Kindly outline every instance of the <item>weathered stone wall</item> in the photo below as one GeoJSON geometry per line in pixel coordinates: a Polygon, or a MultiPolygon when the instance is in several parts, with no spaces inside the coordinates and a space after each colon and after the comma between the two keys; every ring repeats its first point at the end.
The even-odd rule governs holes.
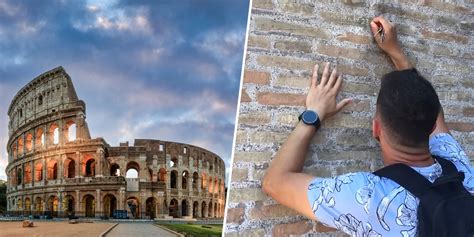
{"type": "Polygon", "coordinates": [[[296,124],[298,114],[302,112],[312,67],[316,63],[328,61],[338,65],[338,71],[343,73],[344,81],[341,97],[351,97],[358,100],[334,118],[326,121],[316,135],[311,146],[312,154],[308,156],[305,166],[306,172],[318,176],[331,176],[353,171],[373,171],[381,165],[378,144],[371,137],[371,120],[374,114],[375,102],[381,76],[393,69],[388,59],[383,55],[372,41],[369,25],[371,18],[382,13],[398,25],[399,37],[409,57],[425,77],[434,83],[444,107],[447,120],[454,136],[464,147],[470,157],[474,158],[474,82],[472,78],[473,52],[472,42],[473,38],[472,1],[453,3],[412,3],[408,1],[392,4],[383,4],[373,1],[354,3],[350,1],[330,4],[317,1],[254,0],[249,30],[248,44],[238,126],[226,228],[227,236],[262,236],[267,235],[282,236],[322,232],[323,227],[278,204],[261,191],[261,180],[272,158],[296,124]]]}

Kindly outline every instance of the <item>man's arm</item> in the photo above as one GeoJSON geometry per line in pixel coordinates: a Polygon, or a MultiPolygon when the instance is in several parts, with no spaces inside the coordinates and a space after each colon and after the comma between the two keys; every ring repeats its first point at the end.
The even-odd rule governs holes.
{"type": "MultiPolygon", "coordinates": [[[[403,50],[400,45],[397,37],[396,28],[392,23],[387,21],[384,17],[380,16],[375,18],[371,21],[370,26],[376,42],[379,47],[388,55],[395,66],[397,70],[404,70],[413,68],[403,50]],[[384,30],[385,34],[384,40],[382,43],[380,34],[377,34],[378,30],[377,24],[381,24],[384,30]]],[[[449,133],[449,130],[445,122],[443,110],[441,107],[436,123],[436,126],[430,136],[433,136],[439,133],[449,133]]]]}
{"type": "MultiPolygon", "coordinates": [[[[265,192],[278,202],[299,212],[312,219],[315,219],[307,195],[309,183],[315,178],[307,174],[301,173],[306,155],[311,141],[316,132],[316,127],[299,122],[295,129],[282,146],[273,159],[267,172],[262,182],[262,187],[265,192]]],[[[310,87],[306,101],[306,109],[315,111],[319,115],[321,122],[338,112],[351,101],[349,99],[345,99],[338,103],[336,101],[336,97],[340,89],[342,82],[341,76],[338,76],[335,68],[329,76],[329,63],[326,64],[320,81],[318,83],[318,65],[315,65],[310,87]]]]}

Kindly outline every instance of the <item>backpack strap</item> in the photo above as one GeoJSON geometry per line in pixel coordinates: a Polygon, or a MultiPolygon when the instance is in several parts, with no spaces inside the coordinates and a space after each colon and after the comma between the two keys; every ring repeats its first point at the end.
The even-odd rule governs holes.
{"type": "Polygon", "coordinates": [[[432,183],[412,168],[404,164],[399,163],[390,165],[380,169],[374,172],[374,174],[381,177],[385,177],[390,179],[402,186],[417,197],[420,198],[429,190],[432,185],[432,183]]]}
{"type": "Polygon", "coordinates": [[[432,185],[436,186],[447,183],[454,182],[458,182],[462,184],[465,178],[465,176],[463,172],[459,172],[455,166],[452,162],[446,159],[441,158],[434,156],[437,162],[441,165],[442,169],[442,176],[435,180],[434,184],[432,185]]]}

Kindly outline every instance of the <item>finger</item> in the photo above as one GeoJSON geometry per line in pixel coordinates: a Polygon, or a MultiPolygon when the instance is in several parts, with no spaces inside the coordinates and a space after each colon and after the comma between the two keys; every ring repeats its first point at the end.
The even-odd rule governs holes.
{"type": "Polygon", "coordinates": [[[313,73],[310,86],[315,86],[317,85],[318,73],[319,65],[317,64],[316,63],[313,69],[313,73]]]}
{"type": "Polygon", "coordinates": [[[376,21],[371,21],[370,23],[370,27],[372,32],[374,36],[376,36],[378,31],[378,27],[376,23],[374,22],[376,21]]]}
{"type": "Polygon", "coordinates": [[[330,63],[328,61],[325,65],[325,67],[323,71],[321,80],[320,84],[323,86],[325,86],[328,80],[329,74],[329,67],[330,63]]]}
{"type": "Polygon", "coordinates": [[[375,17],[372,22],[379,22],[385,30],[387,30],[392,27],[393,27],[392,23],[384,18],[383,16],[377,16],[379,17],[375,17]]]}
{"type": "Polygon", "coordinates": [[[341,111],[342,109],[350,103],[352,102],[352,99],[348,98],[347,98],[345,99],[344,99],[337,104],[336,107],[337,112],[341,111]]]}
{"type": "Polygon", "coordinates": [[[328,82],[327,85],[328,86],[331,88],[333,87],[336,81],[337,77],[337,68],[334,68],[332,71],[328,82]]]}
{"type": "Polygon", "coordinates": [[[335,92],[339,92],[340,88],[342,84],[342,77],[340,74],[337,79],[333,89],[337,91],[335,92]]]}

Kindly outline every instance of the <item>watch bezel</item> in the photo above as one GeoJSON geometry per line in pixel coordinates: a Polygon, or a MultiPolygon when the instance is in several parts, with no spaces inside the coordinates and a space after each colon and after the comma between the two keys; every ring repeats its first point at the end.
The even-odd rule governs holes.
{"type": "Polygon", "coordinates": [[[312,125],[316,124],[319,118],[319,117],[315,111],[309,110],[305,110],[302,115],[302,119],[304,123],[312,125]],[[314,119],[310,120],[309,116],[314,117],[314,119]]]}

